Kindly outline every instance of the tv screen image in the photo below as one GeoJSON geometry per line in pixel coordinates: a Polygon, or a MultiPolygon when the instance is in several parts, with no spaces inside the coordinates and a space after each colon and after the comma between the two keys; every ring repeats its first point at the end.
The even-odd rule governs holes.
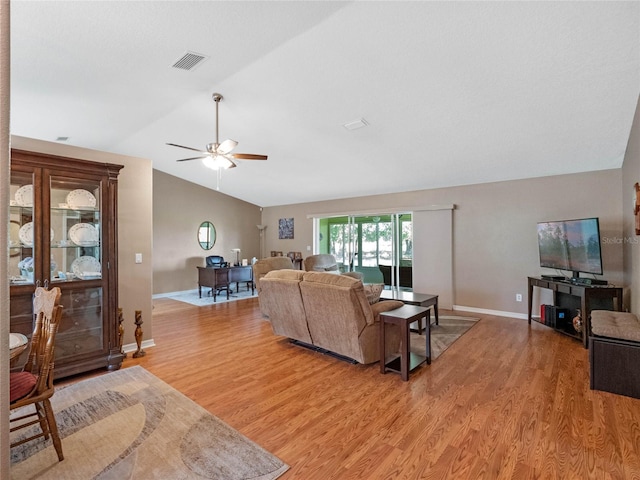
{"type": "Polygon", "coordinates": [[[570,271],[577,277],[579,272],[602,275],[603,271],[602,266],[599,224],[598,218],[588,218],[583,219],[543,222],[538,224],[537,229],[540,258],[540,266],[570,271]]]}

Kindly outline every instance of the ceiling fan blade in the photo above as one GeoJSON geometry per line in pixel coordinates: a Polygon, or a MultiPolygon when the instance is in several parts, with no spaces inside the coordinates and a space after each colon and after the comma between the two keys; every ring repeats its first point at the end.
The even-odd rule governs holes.
{"type": "Polygon", "coordinates": [[[237,146],[238,142],[235,141],[230,139],[227,139],[222,142],[217,148],[217,152],[224,155],[229,153],[230,152],[237,146]]]}
{"type": "Polygon", "coordinates": [[[208,152],[202,151],[202,150],[186,146],[176,144],[172,143],[166,143],[166,145],[172,146],[185,149],[191,150],[199,152],[203,154],[208,154],[208,152]]]}
{"type": "Polygon", "coordinates": [[[268,156],[264,155],[253,154],[237,153],[235,154],[231,154],[232,157],[237,159],[248,160],[267,160],[268,156]]]}
{"type": "Polygon", "coordinates": [[[202,155],[204,156],[193,157],[181,159],[175,160],[179,162],[194,160],[207,158],[208,155],[202,155]]]}
{"type": "Polygon", "coordinates": [[[227,169],[231,168],[235,168],[237,166],[235,162],[233,160],[232,155],[220,155],[223,157],[231,164],[227,167],[227,169]]]}

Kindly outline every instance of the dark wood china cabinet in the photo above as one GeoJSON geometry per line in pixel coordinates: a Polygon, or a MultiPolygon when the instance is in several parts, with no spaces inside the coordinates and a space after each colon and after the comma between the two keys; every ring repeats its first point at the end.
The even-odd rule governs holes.
{"type": "MultiPolygon", "coordinates": [[[[100,368],[118,369],[124,360],[119,347],[117,314],[118,298],[117,245],[117,177],[122,166],[24,151],[14,149],[11,153],[9,252],[10,312],[10,331],[30,336],[33,328],[32,297],[36,285],[60,287],[62,294],[63,316],[56,339],[55,356],[55,377],[60,378],[100,368]]],[[[24,352],[16,364],[17,368],[27,359],[24,352]]]]}

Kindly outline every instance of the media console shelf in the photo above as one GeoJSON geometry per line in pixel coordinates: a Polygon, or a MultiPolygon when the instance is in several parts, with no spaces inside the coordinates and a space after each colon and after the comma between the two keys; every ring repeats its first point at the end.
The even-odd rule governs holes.
{"type": "MultiPolygon", "coordinates": [[[[558,281],[545,279],[537,277],[528,277],[528,321],[530,325],[532,318],[532,311],[533,291],[534,287],[548,289],[553,292],[553,306],[569,309],[568,322],[576,315],[578,308],[581,312],[583,321],[582,332],[576,332],[571,335],[581,340],[585,348],[588,348],[588,340],[591,328],[590,315],[592,310],[613,310],[622,311],[623,289],[618,287],[584,285],[574,284],[567,281],[558,281]]],[[[561,327],[555,330],[567,333],[561,327]]]]}

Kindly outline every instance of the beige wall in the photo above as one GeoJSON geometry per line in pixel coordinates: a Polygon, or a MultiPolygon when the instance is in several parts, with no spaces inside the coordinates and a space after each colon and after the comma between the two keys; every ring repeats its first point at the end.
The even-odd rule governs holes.
{"type": "MultiPolygon", "coordinates": [[[[622,234],[622,196],[620,189],[622,170],[607,170],[597,172],[465,186],[292,205],[264,208],[262,224],[267,225],[265,250],[302,251],[305,257],[311,253],[305,248],[312,245],[312,220],[306,217],[311,214],[383,210],[387,209],[420,206],[454,204],[453,221],[454,304],[458,306],[522,314],[526,313],[527,276],[540,275],[536,230],[536,222],[596,216],[600,218],[602,238],[620,238],[622,234]],[[295,231],[293,240],[278,240],[278,218],[294,217],[295,231]],[[515,302],[516,293],[523,294],[523,302],[515,302]]],[[[618,285],[623,284],[623,257],[621,244],[603,242],[604,278],[618,285]]],[[[414,239],[414,250],[420,247],[420,239],[414,239]]]]}
{"type": "Polygon", "coordinates": [[[152,338],[152,198],[152,168],[150,160],[119,155],[56,143],[15,136],[12,136],[12,148],[108,163],[125,165],[118,177],[118,243],[119,305],[123,308],[125,329],[124,344],[135,344],[134,329],[135,310],[142,310],[144,341],[152,338]],[[135,253],[143,253],[143,264],[135,264],[135,253]]]}
{"type": "MultiPolygon", "coordinates": [[[[635,236],[634,199],[634,184],[640,181],[640,99],[639,99],[630,135],[622,171],[622,189],[624,231],[623,244],[624,252],[625,282],[629,285],[640,286],[640,236],[635,236]]],[[[637,287],[628,291],[630,310],[635,313],[640,313],[640,295],[637,294],[637,287]]]]}
{"type": "Polygon", "coordinates": [[[251,259],[259,256],[259,231],[255,225],[260,224],[261,214],[259,207],[156,170],[153,170],[153,189],[154,193],[153,212],[154,261],[153,272],[154,294],[159,294],[189,290],[197,288],[197,266],[204,266],[206,255],[221,255],[228,261],[233,261],[235,256],[230,249],[241,248],[241,258],[251,259]],[[197,230],[202,221],[211,221],[216,229],[216,241],[214,247],[208,251],[202,250],[197,241],[197,230]]]}

